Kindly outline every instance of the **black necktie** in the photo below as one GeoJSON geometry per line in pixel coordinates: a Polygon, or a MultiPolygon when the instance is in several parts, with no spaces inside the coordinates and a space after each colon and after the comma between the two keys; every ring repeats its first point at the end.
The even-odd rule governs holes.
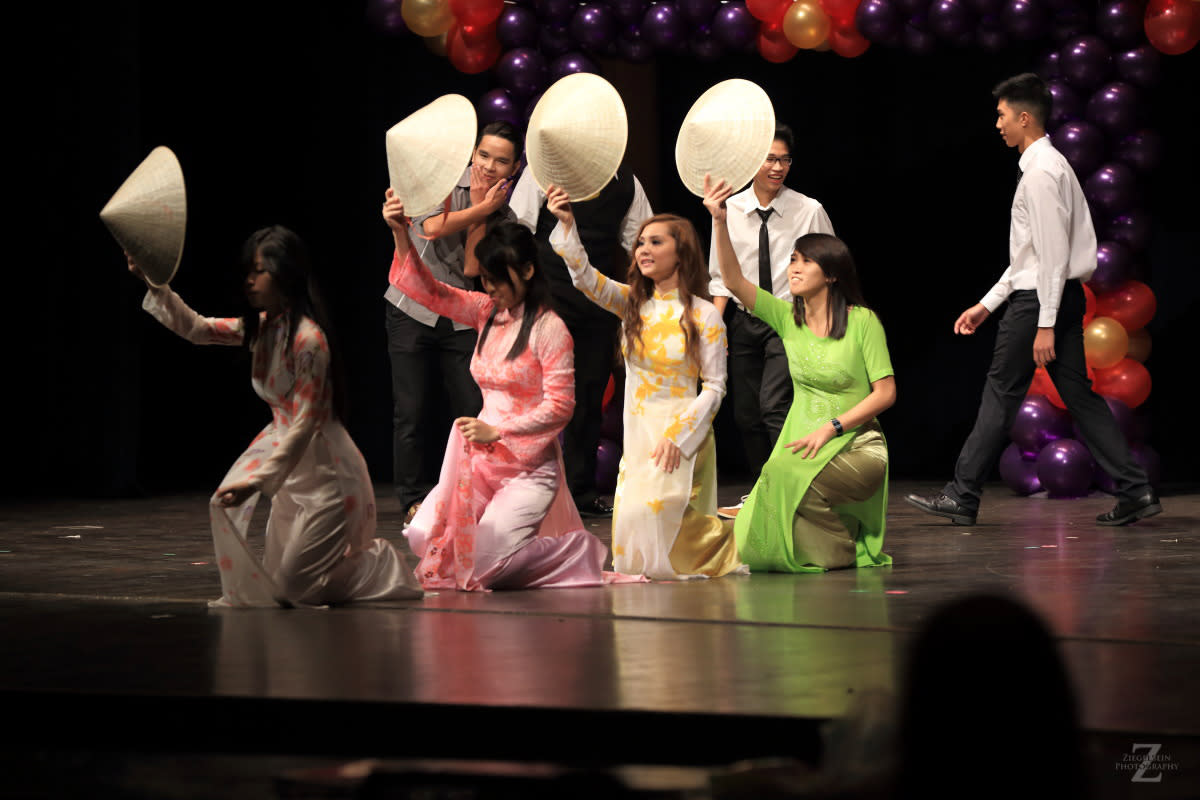
{"type": "Polygon", "coordinates": [[[1017,172],[1017,180],[1016,182],[1019,186],[1020,181],[1023,176],[1023,171],[1018,165],[1017,172]]]}
{"type": "Polygon", "coordinates": [[[767,222],[772,213],[772,209],[755,209],[761,219],[759,235],[759,286],[769,293],[773,294],[773,279],[769,246],[767,222]]]}

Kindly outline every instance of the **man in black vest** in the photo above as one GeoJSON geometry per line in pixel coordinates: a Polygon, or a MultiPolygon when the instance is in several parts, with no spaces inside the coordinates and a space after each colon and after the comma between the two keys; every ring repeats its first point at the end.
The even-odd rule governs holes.
{"type": "MultiPolygon", "coordinates": [[[[549,246],[549,236],[558,221],[545,207],[546,197],[528,170],[519,179],[509,203],[519,221],[534,232],[539,254],[539,265],[550,283],[556,311],[566,324],[574,342],[575,382],[575,411],[562,436],[567,484],[582,516],[610,516],[613,508],[601,498],[594,483],[602,417],[602,397],[614,363],[614,348],[621,319],[594,304],[573,286],[566,264],[549,246]]],[[[642,222],[653,214],[641,184],[631,172],[622,168],[594,199],[572,204],[581,239],[593,266],[607,276],[626,282],[634,240],[642,222]]]]}

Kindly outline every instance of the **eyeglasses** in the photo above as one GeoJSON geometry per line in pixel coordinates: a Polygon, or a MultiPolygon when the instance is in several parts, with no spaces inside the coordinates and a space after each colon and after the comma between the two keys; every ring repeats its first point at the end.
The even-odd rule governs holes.
{"type": "Polygon", "coordinates": [[[789,155],[787,156],[783,156],[767,155],[764,162],[768,165],[774,166],[777,164],[787,167],[791,166],[793,162],[793,157],[789,155]]]}

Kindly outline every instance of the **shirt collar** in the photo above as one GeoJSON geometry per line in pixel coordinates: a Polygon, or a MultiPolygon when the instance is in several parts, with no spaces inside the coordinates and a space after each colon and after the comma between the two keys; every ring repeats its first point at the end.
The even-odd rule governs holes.
{"type": "Polygon", "coordinates": [[[1038,153],[1046,147],[1050,146],[1050,142],[1048,134],[1043,136],[1028,146],[1021,155],[1019,161],[1019,167],[1023,173],[1027,171],[1032,161],[1036,158],[1038,153]]]}

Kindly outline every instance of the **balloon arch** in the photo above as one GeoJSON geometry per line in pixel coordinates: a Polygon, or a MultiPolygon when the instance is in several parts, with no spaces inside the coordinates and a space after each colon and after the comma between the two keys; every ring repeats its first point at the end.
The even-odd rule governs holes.
{"type": "MultiPolygon", "coordinates": [[[[919,56],[944,46],[1000,51],[1016,43],[1046,45],[1035,71],[1048,80],[1055,101],[1048,130],[1081,179],[1099,239],[1097,270],[1085,288],[1088,300],[1084,335],[1089,374],[1112,410],[1136,457],[1156,483],[1160,472],[1157,454],[1145,441],[1145,426],[1133,411],[1149,397],[1152,378],[1144,365],[1152,348],[1145,326],[1155,314],[1155,296],[1138,277],[1151,223],[1139,199],[1138,182],[1160,165],[1163,147],[1160,134],[1143,126],[1145,95],[1159,80],[1164,55],[1183,54],[1200,41],[1200,0],[904,0],[596,0],[369,0],[368,17],[379,30],[394,35],[414,34],[464,74],[492,71],[498,86],[476,100],[480,122],[505,119],[523,128],[540,92],[562,76],[581,71],[598,72],[597,55],[643,63],[660,54],[714,61],[729,53],[758,53],[769,62],[784,63],[806,48],[855,59],[873,46],[900,48],[919,56]]],[[[1111,493],[1113,480],[1096,466],[1044,369],[1039,369],[1012,431],[1012,442],[1000,459],[1001,478],[1022,495],[1045,490],[1053,497],[1084,496],[1094,486],[1111,493]]]]}

